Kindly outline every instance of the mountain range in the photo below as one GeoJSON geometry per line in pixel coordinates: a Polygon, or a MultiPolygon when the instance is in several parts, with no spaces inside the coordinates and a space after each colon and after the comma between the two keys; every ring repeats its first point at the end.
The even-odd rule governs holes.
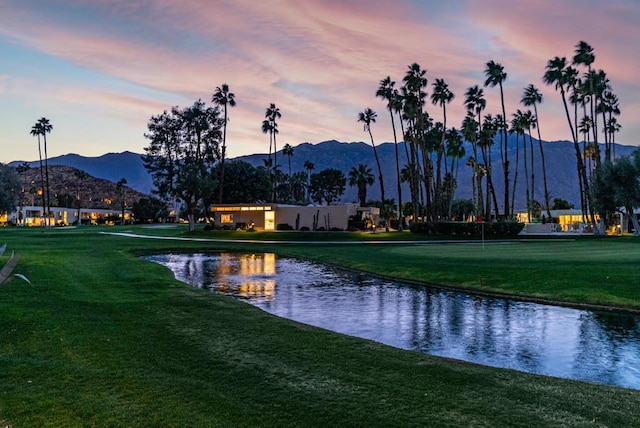
{"type": "MultiPolygon", "coordinates": [[[[95,177],[116,182],[125,177],[128,186],[141,193],[150,194],[154,187],[151,177],[144,167],[142,155],[130,152],[104,154],[99,157],[85,157],[75,154],[69,154],[49,159],[49,165],[64,165],[82,170],[95,177]]],[[[306,171],[303,164],[308,160],[315,165],[312,173],[328,168],[336,168],[347,174],[351,168],[361,163],[369,166],[374,176],[378,176],[376,163],[371,145],[361,142],[348,143],[332,140],[316,144],[302,143],[293,147],[293,154],[290,159],[292,172],[306,171]]],[[[565,141],[543,142],[548,186],[551,199],[560,198],[579,206],[579,189],[576,168],[575,150],[572,142],[565,141]]],[[[376,146],[381,165],[386,198],[397,198],[395,148],[393,143],[383,143],[376,146]]],[[[460,160],[456,198],[472,198],[472,172],[470,167],[465,166],[466,159],[472,152],[471,146],[465,142],[466,156],[460,160]]],[[[523,144],[520,138],[519,145],[519,153],[516,209],[524,208],[525,174],[523,164],[523,144]]],[[[543,184],[538,142],[534,139],[535,200],[543,201],[543,184]]],[[[503,183],[499,149],[496,143],[492,148],[494,186],[500,202],[503,183]]],[[[264,165],[264,160],[269,156],[265,153],[237,157],[233,159],[246,161],[254,166],[264,165]]],[[[512,135],[509,139],[509,150],[508,154],[511,164],[510,169],[512,178],[516,163],[516,137],[512,135]]],[[[630,155],[638,147],[615,144],[616,157],[630,155]]],[[[283,172],[289,173],[289,159],[279,150],[277,156],[277,164],[283,172]]],[[[357,188],[347,187],[341,202],[355,202],[357,198],[357,188]]],[[[381,199],[378,181],[368,189],[368,199],[381,199]]],[[[404,143],[399,143],[399,152],[401,156],[400,167],[406,163],[404,143]]],[[[402,188],[403,202],[409,201],[409,186],[405,183],[402,188]]],[[[33,167],[39,167],[38,161],[26,162],[33,167]]],[[[16,166],[23,163],[23,161],[14,161],[9,165],[16,166]]],[[[530,160],[530,152],[527,144],[527,155],[530,160]]],[[[529,178],[532,171],[528,171],[529,178]]]]}

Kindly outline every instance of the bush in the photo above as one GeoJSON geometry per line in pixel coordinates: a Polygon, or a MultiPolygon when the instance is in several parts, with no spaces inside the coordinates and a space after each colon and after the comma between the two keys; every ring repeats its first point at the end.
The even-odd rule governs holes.
{"type": "MultiPolygon", "coordinates": [[[[435,236],[450,236],[479,237],[482,235],[483,223],[459,222],[453,222],[442,221],[438,222],[415,222],[410,225],[410,232],[435,236]]],[[[484,233],[485,237],[503,237],[516,236],[524,228],[524,224],[512,221],[499,221],[501,222],[484,223],[484,233]]]]}
{"type": "Polygon", "coordinates": [[[276,225],[276,230],[280,231],[287,230],[294,230],[294,228],[290,225],[286,223],[280,223],[276,225]]]}
{"type": "Polygon", "coordinates": [[[306,226],[303,226],[298,230],[303,231],[310,231],[310,228],[306,226]]]}

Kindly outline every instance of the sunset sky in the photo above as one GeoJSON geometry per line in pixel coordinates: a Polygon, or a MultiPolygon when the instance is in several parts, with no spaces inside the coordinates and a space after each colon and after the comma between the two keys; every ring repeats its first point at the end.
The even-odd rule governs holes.
{"type": "MultiPolygon", "coordinates": [[[[435,78],[444,78],[456,96],[449,108],[448,126],[459,126],[464,116],[463,99],[467,87],[483,84],[485,63],[491,59],[502,64],[508,76],[504,89],[508,117],[518,108],[523,88],[533,82],[546,96],[540,112],[542,138],[546,140],[571,139],[558,92],[541,81],[548,60],[558,55],[572,58],[577,41],[585,40],[595,48],[595,68],[605,70],[620,101],[622,130],[616,140],[627,145],[640,145],[640,0],[447,0],[303,0],[225,1],[213,0],[0,0],[0,162],[38,159],[37,140],[28,134],[33,124],[44,115],[54,126],[48,139],[49,157],[70,153],[93,156],[126,150],[141,153],[148,142],[143,136],[149,118],[175,105],[186,107],[199,98],[209,102],[215,88],[226,82],[236,97],[237,106],[231,109],[227,140],[229,157],[268,151],[270,139],[260,131],[265,109],[273,101],[280,109],[278,146],[334,139],[347,142],[368,140],[356,115],[367,106],[377,111],[379,120],[371,129],[377,142],[394,140],[384,102],[374,96],[380,80],[389,75],[399,86],[410,63],[418,62],[427,72],[429,94],[435,78]]],[[[487,114],[500,112],[498,88],[486,88],[487,114]]],[[[430,114],[441,121],[441,111],[430,104],[430,114]]]]}

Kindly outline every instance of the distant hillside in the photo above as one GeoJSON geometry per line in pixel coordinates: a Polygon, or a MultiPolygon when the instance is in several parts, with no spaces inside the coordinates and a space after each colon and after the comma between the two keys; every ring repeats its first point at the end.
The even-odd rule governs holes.
{"type": "MultiPolygon", "coordinates": [[[[72,167],[84,171],[94,177],[116,182],[125,177],[128,186],[137,191],[149,195],[154,187],[151,177],[144,167],[141,155],[130,152],[123,152],[121,153],[109,153],[99,157],[85,157],[75,154],[69,154],[48,159],[48,165],[60,165],[72,167]]],[[[32,167],[39,168],[39,161],[26,162],[32,167]]],[[[23,163],[23,161],[15,161],[9,165],[16,166],[23,163]]]]}
{"type": "MultiPolygon", "coordinates": [[[[334,140],[315,144],[304,143],[294,147],[294,153],[291,159],[292,172],[304,171],[304,162],[308,160],[315,165],[314,173],[327,168],[337,168],[347,174],[350,169],[360,163],[368,165],[376,177],[376,183],[368,189],[368,199],[380,199],[380,189],[377,180],[378,173],[374,155],[370,144],[360,142],[352,143],[342,143],[334,140]]],[[[579,206],[579,189],[576,168],[576,161],[573,143],[566,141],[543,142],[547,172],[548,187],[551,199],[556,198],[565,199],[579,206]]],[[[376,145],[381,164],[385,188],[385,196],[389,198],[397,198],[395,151],[393,142],[376,145]]],[[[465,166],[465,161],[473,152],[468,142],[465,146],[466,156],[460,161],[456,198],[472,198],[472,169],[465,166]]],[[[503,187],[502,169],[498,144],[492,147],[493,180],[499,202],[503,197],[500,191],[503,187]]],[[[525,208],[525,196],[522,190],[526,188],[523,161],[523,144],[520,140],[516,209],[525,208]]],[[[539,154],[538,141],[534,139],[535,185],[534,197],[541,202],[544,196],[541,164],[539,154]]],[[[516,136],[509,136],[510,177],[513,177],[516,163],[516,136]]],[[[246,161],[255,166],[263,165],[268,155],[264,153],[236,158],[246,161]]],[[[343,202],[357,202],[357,189],[349,186],[342,199],[343,202]]],[[[616,145],[616,156],[624,156],[633,152],[638,147],[630,146],[616,145]]],[[[278,151],[277,163],[281,170],[288,173],[288,158],[278,151]]],[[[408,162],[405,153],[404,143],[399,143],[400,168],[408,162]]],[[[408,201],[410,196],[408,183],[402,186],[403,202],[408,201]]],[[[527,148],[528,160],[530,155],[527,148]]]]}
{"type": "MultiPolygon", "coordinates": [[[[78,169],[67,166],[57,165],[49,165],[50,202],[52,206],[63,206],[73,208],[77,207],[77,201],[78,195],[82,207],[87,208],[109,209],[115,206],[120,208],[121,195],[116,187],[116,183],[105,179],[93,177],[89,175],[82,179],[78,178],[77,173],[78,169]]],[[[24,203],[39,206],[42,202],[41,198],[37,195],[37,191],[42,188],[41,184],[40,167],[30,169],[20,174],[21,179],[25,186],[25,194],[24,203]]],[[[124,186],[126,204],[130,207],[141,198],[147,196],[131,188],[127,185],[124,186]]]]}
{"type": "MultiPolygon", "coordinates": [[[[150,176],[144,167],[141,155],[129,152],[111,153],[98,157],[87,157],[71,154],[49,159],[49,165],[65,165],[80,169],[97,178],[102,178],[115,183],[122,178],[126,179],[129,187],[141,193],[150,194],[154,187],[150,176]]],[[[304,167],[305,160],[312,162],[316,168],[311,172],[317,172],[327,168],[336,168],[342,170],[346,175],[351,168],[361,163],[368,165],[377,178],[378,173],[371,145],[361,142],[344,143],[333,140],[316,144],[304,143],[295,146],[291,162],[292,172],[306,171],[304,167]]],[[[543,142],[547,170],[548,186],[551,198],[564,198],[579,207],[579,192],[573,143],[567,141],[543,142]]],[[[393,143],[384,143],[376,146],[380,158],[387,197],[397,199],[395,157],[395,149],[393,143]]],[[[466,159],[473,151],[468,143],[465,148],[467,154],[461,161],[459,168],[457,198],[472,198],[471,169],[465,166],[466,159]]],[[[499,202],[503,197],[501,191],[503,184],[499,147],[494,144],[492,151],[494,185],[497,189],[499,202]]],[[[523,142],[519,141],[519,175],[517,185],[517,209],[524,208],[525,175],[523,165],[523,142]]],[[[543,186],[541,165],[537,140],[534,139],[535,175],[535,198],[541,202],[543,197],[543,186]]],[[[247,162],[255,166],[262,166],[268,156],[267,152],[235,158],[247,162]]],[[[509,153],[511,178],[515,169],[516,147],[516,136],[509,136],[509,153]]],[[[348,187],[341,202],[354,202],[358,199],[356,188],[348,187]]],[[[616,145],[616,156],[630,155],[638,147],[632,146],[616,145]]],[[[288,160],[280,150],[277,154],[277,163],[283,172],[288,173],[288,160]]],[[[377,182],[368,189],[368,199],[380,199],[379,186],[377,182]]],[[[404,144],[400,142],[401,168],[407,162],[405,152],[404,144]]],[[[409,201],[409,187],[405,183],[402,188],[404,202],[409,201]]],[[[33,167],[38,167],[38,161],[28,162],[33,167]]],[[[12,162],[11,165],[16,166],[23,162],[12,162]]]]}

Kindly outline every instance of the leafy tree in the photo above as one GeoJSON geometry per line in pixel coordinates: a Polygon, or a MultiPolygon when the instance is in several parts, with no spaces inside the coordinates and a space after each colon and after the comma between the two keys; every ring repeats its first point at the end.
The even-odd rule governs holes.
{"type": "Polygon", "coordinates": [[[472,199],[456,199],[452,201],[451,214],[451,219],[459,221],[465,221],[475,214],[475,205],[472,199]]]}
{"type": "Polygon", "coordinates": [[[371,168],[364,164],[360,163],[357,167],[352,167],[348,174],[348,182],[349,186],[356,187],[358,188],[358,197],[360,206],[365,206],[366,200],[367,190],[367,186],[371,185],[375,182],[375,178],[371,171],[371,168]]]}
{"type": "Polygon", "coordinates": [[[144,135],[150,141],[150,145],[145,148],[145,166],[150,173],[160,196],[172,198],[182,201],[189,223],[189,231],[195,231],[196,208],[206,195],[211,196],[213,187],[211,169],[216,160],[222,125],[218,109],[208,106],[198,99],[193,105],[182,109],[174,107],[170,113],[165,112],[159,116],[153,116],[148,123],[149,132],[144,135]]]}
{"type": "Polygon", "coordinates": [[[233,160],[227,163],[224,186],[225,185],[223,203],[233,204],[240,203],[255,203],[267,201],[270,197],[271,193],[271,189],[268,169],[264,167],[255,167],[245,161],[237,160],[233,160]]]}
{"type": "Polygon", "coordinates": [[[15,169],[4,164],[0,164],[0,213],[10,213],[15,211],[20,193],[21,185],[20,179],[15,169]]]}
{"type": "Polygon", "coordinates": [[[219,187],[218,203],[222,203],[223,193],[222,195],[224,179],[226,151],[226,134],[228,122],[228,107],[234,107],[236,104],[235,99],[235,95],[229,90],[229,86],[224,82],[221,86],[216,88],[212,97],[212,102],[216,105],[223,108],[223,122],[222,145],[220,155],[220,159],[219,180],[221,184],[219,187]]]}
{"type": "Polygon", "coordinates": [[[158,220],[158,218],[163,217],[161,214],[167,211],[167,207],[166,203],[155,197],[144,197],[146,198],[141,198],[137,201],[133,203],[132,210],[136,222],[143,223],[154,222],[158,220]]]}
{"type": "Polygon", "coordinates": [[[340,169],[329,168],[311,175],[310,186],[310,192],[312,200],[320,204],[324,201],[329,205],[340,198],[345,191],[346,183],[346,178],[340,169]]]}
{"type": "Polygon", "coordinates": [[[636,235],[640,234],[640,228],[637,217],[633,210],[640,207],[640,151],[636,150],[632,156],[619,158],[615,163],[606,161],[597,168],[593,177],[592,190],[595,208],[601,213],[608,213],[616,211],[621,212],[621,208],[624,208],[625,214],[631,219],[636,235]]]}
{"type": "Polygon", "coordinates": [[[573,209],[575,208],[574,204],[573,204],[566,200],[559,198],[554,198],[552,204],[551,209],[556,210],[564,210],[573,209]]]}

